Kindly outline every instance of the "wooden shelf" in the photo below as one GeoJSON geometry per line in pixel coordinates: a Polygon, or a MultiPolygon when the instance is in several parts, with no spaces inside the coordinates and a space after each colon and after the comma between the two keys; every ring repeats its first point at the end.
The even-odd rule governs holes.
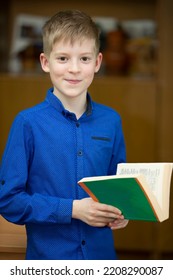
{"type": "Polygon", "coordinates": [[[20,256],[21,259],[23,259],[25,254],[26,248],[26,240],[25,227],[9,223],[4,218],[0,217],[0,259],[3,259],[3,256],[7,256],[14,255],[14,259],[15,258],[17,258],[15,256],[20,256]]]}
{"type": "Polygon", "coordinates": [[[15,234],[11,233],[13,234],[0,234],[0,252],[24,253],[25,253],[26,249],[26,236],[24,234],[18,235],[19,234],[15,234]]]}

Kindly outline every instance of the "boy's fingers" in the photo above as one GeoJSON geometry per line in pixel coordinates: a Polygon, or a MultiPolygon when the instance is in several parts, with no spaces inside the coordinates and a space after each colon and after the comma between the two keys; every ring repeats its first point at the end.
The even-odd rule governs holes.
{"type": "Polygon", "coordinates": [[[102,210],[103,211],[113,213],[117,215],[122,215],[122,214],[121,210],[113,206],[100,203],[99,203],[102,210]]]}

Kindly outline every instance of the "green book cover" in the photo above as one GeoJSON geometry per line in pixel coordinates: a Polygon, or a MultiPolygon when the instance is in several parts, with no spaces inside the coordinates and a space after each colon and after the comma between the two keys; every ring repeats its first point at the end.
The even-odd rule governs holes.
{"type": "Polygon", "coordinates": [[[78,182],[79,184],[93,199],[102,203],[112,205],[120,209],[125,218],[131,220],[159,221],[159,220],[152,204],[148,196],[142,187],[139,181],[136,177],[128,177],[124,178],[113,178],[100,180],[94,179],[94,181],[88,181],[84,179],[78,182]]]}

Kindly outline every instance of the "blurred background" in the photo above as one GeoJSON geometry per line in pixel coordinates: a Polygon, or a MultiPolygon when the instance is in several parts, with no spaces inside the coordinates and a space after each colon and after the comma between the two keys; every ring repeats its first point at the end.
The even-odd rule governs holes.
{"type": "MultiPolygon", "coordinates": [[[[173,0],[94,0],[90,2],[78,0],[66,0],[62,1],[52,0],[32,0],[28,1],[18,0],[7,0],[1,3],[0,16],[0,158],[3,152],[11,124],[16,114],[20,111],[44,100],[47,90],[51,85],[48,76],[41,71],[39,63],[39,54],[42,49],[41,34],[41,28],[46,19],[62,9],[79,9],[91,15],[101,29],[101,50],[104,56],[102,67],[89,90],[94,100],[112,107],[120,113],[122,118],[127,150],[127,162],[173,162],[173,133],[172,122],[173,112],[172,108],[173,102],[173,80],[172,76],[173,70],[173,0]]],[[[173,225],[173,191],[171,188],[170,199],[170,218],[162,223],[131,221],[127,228],[114,232],[115,247],[120,259],[173,259],[173,243],[172,239],[173,225]]],[[[11,224],[0,217],[0,259],[24,259],[25,255],[26,238],[24,227],[11,224]]]]}

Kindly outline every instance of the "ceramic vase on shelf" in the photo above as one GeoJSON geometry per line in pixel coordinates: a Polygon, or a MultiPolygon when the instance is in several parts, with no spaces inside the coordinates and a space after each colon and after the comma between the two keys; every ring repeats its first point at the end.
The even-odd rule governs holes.
{"type": "Polygon", "coordinates": [[[103,52],[103,61],[105,74],[112,75],[126,75],[128,70],[128,54],[126,50],[126,47],[127,37],[124,31],[121,27],[120,25],[116,30],[108,32],[106,36],[106,46],[104,51],[103,52]]]}

